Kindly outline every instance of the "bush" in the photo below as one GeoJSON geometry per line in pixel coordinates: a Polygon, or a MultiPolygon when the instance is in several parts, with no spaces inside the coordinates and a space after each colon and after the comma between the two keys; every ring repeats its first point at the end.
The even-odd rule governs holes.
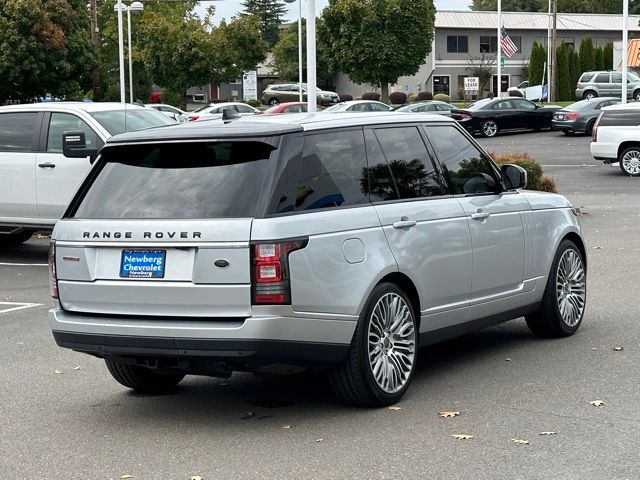
{"type": "Polygon", "coordinates": [[[255,108],[259,108],[261,106],[261,102],[258,100],[252,99],[245,102],[245,103],[255,108]]]}
{"type": "Polygon", "coordinates": [[[403,92],[392,92],[389,96],[389,100],[392,105],[404,105],[407,101],[407,95],[403,92]]]}
{"type": "Polygon", "coordinates": [[[407,100],[409,103],[413,103],[419,100],[417,95],[410,94],[412,95],[409,95],[407,100]]]}
{"type": "Polygon", "coordinates": [[[351,101],[353,100],[353,96],[348,94],[343,94],[345,95],[340,95],[340,101],[342,102],[351,101]]]}
{"type": "Polygon", "coordinates": [[[449,103],[451,102],[451,99],[449,95],[444,94],[440,93],[442,94],[437,94],[432,98],[435,100],[441,101],[449,103]]]}
{"type": "Polygon", "coordinates": [[[182,99],[182,95],[169,89],[166,89],[161,93],[160,98],[162,103],[178,107],[180,106],[182,99]]]}
{"type": "Polygon", "coordinates": [[[512,152],[501,154],[490,153],[491,158],[500,166],[506,164],[512,164],[517,165],[523,168],[527,171],[527,189],[548,192],[557,193],[557,187],[555,181],[552,177],[544,176],[542,168],[538,162],[530,157],[527,153],[517,152],[512,152]]]}
{"type": "Polygon", "coordinates": [[[433,93],[431,92],[426,91],[422,92],[419,92],[417,100],[419,101],[433,100],[433,93]]]}
{"type": "Polygon", "coordinates": [[[524,96],[521,91],[517,90],[511,90],[513,91],[509,91],[509,96],[512,97],[520,97],[520,98],[524,97],[524,96]]]}
{"type": "Polygon", "coordinates": [[[379,101],[381,96],[379,93],[375,92],[367,92],[362,95],[362,100],[368,100],[379,101]]]}

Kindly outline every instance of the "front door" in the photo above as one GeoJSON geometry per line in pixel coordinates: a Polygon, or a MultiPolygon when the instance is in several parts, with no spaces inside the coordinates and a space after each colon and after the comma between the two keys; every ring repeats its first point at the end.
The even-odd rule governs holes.
{"type": "Polygon", "coordinates": [[[62,153],[62,133],[69,131],[84,131],[88,148],[96,147],[100,148],[103,142],[85,121],[73,114],[55,112],[50,114],[48,121],[48,128],[44,129],[47,138],[45,151],[37,154],[36,180],[37,206],[40,219],[55,220],[61,218],[67,206],[91,167],[89,158],[65,158],[62,153]]]}
{"type": "Polygon", "coordinates": [[[415,126],[376,128],[366,131],[368,155],[368,183],[371,197],[400,272],[408,276],[417,288],[421,303],[421,332],[437,329],[466,321],[468,313],[468,297],[470,293],[472,256],[470,232],[463,209],[458,201],[446,192],[446,185],[443,177],[436,169],[419,128],[415,126]]]}
{"type": "Polygon", "coordinates": [[[512,299],[522,292],[524,275],[525,245],[523,224],[520,212],[530,208],[526,199],[517,192],[500,192],[499,177],[491,163],[481,151],[455,126],[427,127],[429,139],[434,146],[438,158],[446,173],[451,190],[464,211],[471,234],[473,249],[473,259],[470,301],[470,319],[488,316],[504,311],[512,299]]]}

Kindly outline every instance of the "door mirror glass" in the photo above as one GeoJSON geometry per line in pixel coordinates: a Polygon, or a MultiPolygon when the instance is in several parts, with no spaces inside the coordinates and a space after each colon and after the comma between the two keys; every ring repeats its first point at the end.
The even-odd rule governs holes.
{"type": "Polygon", "coordinates": [[[504,183],[507,190],[512,190],[525,188],[527,183],[527,174],[526,170],[519,166],[510,164],[508,164],[501,167],[502,178],[504,183]]]}
{"type": "Polygon", "coordinates": [[[87,148],[85,136],[85,133],[81,131],[71,131],[69,132],[64,132],[62,135],[63,155],[68,158],[80,158],[91,157],[91,162],[98,155],[98,148],[87,148]]]}

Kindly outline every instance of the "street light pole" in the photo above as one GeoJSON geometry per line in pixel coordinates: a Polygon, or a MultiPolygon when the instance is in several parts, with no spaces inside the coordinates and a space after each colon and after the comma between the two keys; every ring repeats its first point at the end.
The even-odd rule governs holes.
{"type": "Polygon", "coordinates": [[[124,61],[124,54],[123,35],[122,14],[122,10],[123,6],[121,0],[117,0],[117,5],[118,33],[119,60],[120,78],[120,103],[126,103],[125,90],[125,84],[124,61]]]}
{"type": "Polygon", "coordinates": [[[317,112],[317,90],[316,67],[316,29],[315,6],[315,0],[307,0],[307,18],[306,22],[307,36],[307,91],[308,111],[312,113],[317,112]]]}
{"type": "Polygon", "coordinates": [[[622,104],[627,103],[628,87],[627,83],[628,79],[628,27],[629,0],[623,0],[623,27],[622,50],[622,104]]]}
{"type": "Polygon", "coordinates": [[[130,5],[127,9],[128,41],[128,49],[129,71],[129,81],[130,99],[130,103],[133,103],[133,86],[132,63],[132,49],[131,44],[132,46],[131,35],[131,9],[130,5]]]}
{"type": "Polygon", "coordinates": [[[302,7],[302,0],[298,0],[299,17],[298,20],[298,51],[299,73],[299,102],[303,103],[303,94],[302,90],[303,76],[303,61],[302,38],[302,20],[303,16],[302,7]]]}

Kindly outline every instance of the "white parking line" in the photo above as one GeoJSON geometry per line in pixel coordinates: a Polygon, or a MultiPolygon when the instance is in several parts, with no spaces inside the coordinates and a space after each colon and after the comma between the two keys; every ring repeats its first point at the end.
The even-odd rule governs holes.
{"type": "Polygon", "coordinates": [[[11,312],[19,310],[40,306],[43,304],[33,303],[29,303],[7,302],[0,302],[0,306],[9,306],[9,308],[0,309],[0,314],[5,313],[11,312]]]}
{"type": "Polygon", "coordinates": [[[18,263],[0,262],[0,266],[16,266],[33,267],[48,267],[48,264],[40,263],[28,264],[30,263],[18,263]]]}

